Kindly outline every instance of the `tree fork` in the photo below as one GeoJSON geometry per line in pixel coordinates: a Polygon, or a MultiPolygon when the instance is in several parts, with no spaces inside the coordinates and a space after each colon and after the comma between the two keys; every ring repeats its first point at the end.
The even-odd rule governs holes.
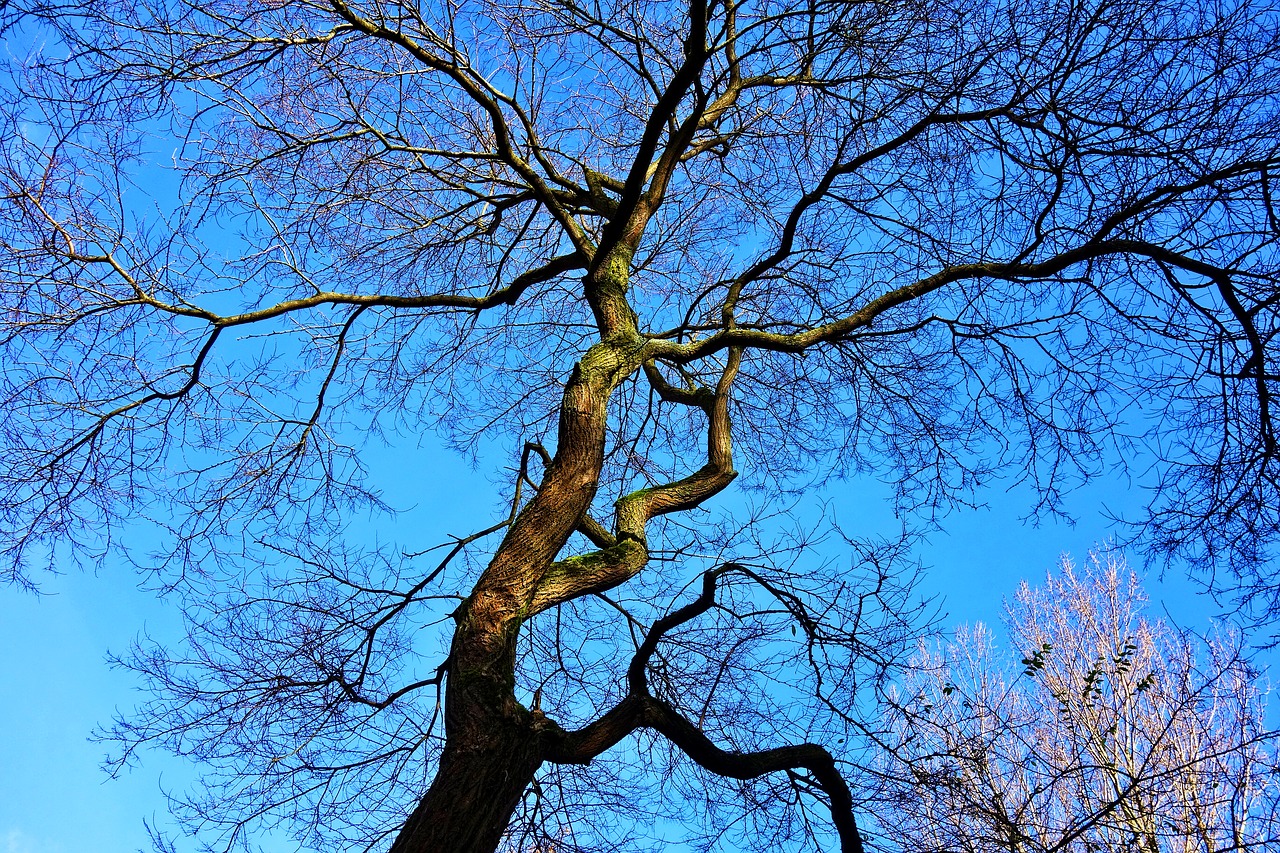
{"type": "Polygon", "coordinates": [[[520,626],[537,609],[537,597],[571,533],[579,527],[594,497],[603,463],[607,401],[614,386],[641,365],[643,344],[638,338],[631,347],[613,342],[597,344],[574,367],[564,389],[560,410],[557,448],[537,493],[516,517],[490,563],[457,613],[445,699],[446,743],[434,781],[404,825],[391,848],[392,853],[489,853],[496,849],[526,788],[544,759],[546,732],[557,728],[539,713],[527,710],[514,698],[515,645],[520,626]]]}
{"type": "Polygon", "coordinates": [[[686,479],[619,501],[616,521],[619,540],[587,559],[555,562],[555,557],[588,512],[603,464],[607,400],[614,386],[645,363],[644,342],[637,337],[628,342],[609,341],[594,346],[573,369],[561,402],[558,446],[536,495],[518,516],[457,617],[445,703],[446,746],[437,776],[394,842],[392,853],[433,853],[438,850],[484,853],[495,849],[523,793],[563,732],[552,722],[520,705],[514,695],[515,643],[521,624],[533,614],[593,589],[615,585],[638,572],[648,560],[642,529],[650,516],[694,505],[720,491],[734,478],[727,399],[740,362],[740,351],[733,350],[715,391],[698,402],[708,415],[708,464],[686,479]],[[559,577],[572,570],[586,573],[582,578],[559,577]]]}

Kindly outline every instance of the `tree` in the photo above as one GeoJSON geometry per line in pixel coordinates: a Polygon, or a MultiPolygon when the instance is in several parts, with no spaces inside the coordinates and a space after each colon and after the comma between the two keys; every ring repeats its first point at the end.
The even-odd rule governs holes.
{"type": "Polygon", "coordinates": [[[1023,584],[1009,608],[1005,622],[1010,646],[1027,650],[1019,671],[983,625],[961,630],[945,647],[922,650],[921,666],[905,684],[890,726],[900,738],[889,769],[890,814],[904,821],[905,850],[920,851],[1096,851],[1103,853],[1212,853],[1223,850],[1265,850],[1277,844],[1277,746],[1264,721],[1265,692],[1242,653],[1240,637],[1222,631],[1204,644],[1142,614],[1146,600],[1139,580],[1115,553],[1094,554],[1081,572],[1068,560],[1037,590],[1023,584]]]}
{"type": "Polygon", "coordinates": [[[1270,176],[1280,162],[1276,12],[1264,2],[1025,0],[578,3],[571,0],[93,2],[11,1],[2,14],[16,54],[4,86],[0,278],[4,295],[0,522],[10,578],[25,584],[50,549],[87,560],[118,546],[184,604],[192,627],[187,646],[142,645],[126,662],[148,678],[157,698],[119,728],[126,762],[138,745],[156,742],[208,764],[209,795],[186,806],[237,841],[251,824],[290,819],[308,842],[329,836],[405,851],[485,851],[542,831],[542,846],[578,843],[559,824],[606,800],[706,814],[709,838],[733,829],[760,846],[837,835],[843,851],[862,849],[854,821],[866,698],[914,634],[894,538],[853,549],[855,567],[805,555],[818,534],[769,525],[796,495],[834,476],[875,475],[893,484],[901,517],[920,530],[1001,474],[1033,482],[1048,513],[1072,485],[1126,459],[1157,474],[1147,540],[1155,552],[1190,560],[1263,617],[1278,606],[1264,567],[1278,526],[1275,424],[1277,231],[1270,176]],[[380,500],[361,453],[380,440],[407,442],[433,428],[465,451],[519,461],[501,486],[502,515],[451,542],[444,561],[343,537],[380,500]],[[666,790],[639,796],[662,750],[673,750],[666,790]],[[713,501],[743,471],[751,512],[713,501]],[[645,757],[629,763],[610,748],[638,737],[645,757]],[[756,824],[720,814],[737,801],[756,824]]]}

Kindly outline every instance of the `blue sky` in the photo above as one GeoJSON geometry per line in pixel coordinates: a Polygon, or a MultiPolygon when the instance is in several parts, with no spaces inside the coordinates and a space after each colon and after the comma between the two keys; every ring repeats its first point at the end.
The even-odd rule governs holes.
{"type": "MultiPolygon", "coordinates": [[[[111,780],[99,766],[109,745],[89,741],[94,727],[108,722],[117,709],[127,709],[141,698],[129,673],[111,669],[104,658],[108,650],[123,651],[144,627],[154,637],[172,636],[182,628],[176,613],[152,594],[136,588],[138,578],[121,566],[105,565],[97,574],[71,573],[43,578],[40,596],[0,587],[0,647],[6,700],[0,706],[0,806],[0,853],[70,853],[88,848],[104,853],[129,853],[150,847],[142,820],[164,825],[166,817],[164,790],[179,788],[193,775],[191,765],[157,752],[147,752],[142,765],[111,780]]],[[[416,516],[437,518],[439,526],[423,536],[468,532],[490,516],[490,491],[484,473],[472,470],[458,455],[433,448],[393,460],[384,456],[375,470],[409,523],[416,516]]]]}
{"type": "MultiPolygon", "coordinates": [[[[11,589],[0,590],[0,638],[7,700],[0,706],[0,853],[64,853],[91,848],[99,853],[128,853],[149,847],[142,820],[165,822],[164,788],[180,788],[193,769],[170,756],[148,752],[140,766],[112,781],[98,768],[106,746],[88,739],[93,727],[139,698],[128,673],[110,670],[103,659],[107,649],[122,650],[142,628],[162,635],[178,628],[174,614],[150,594],[135,589],[136,578],[120,567],[106,566],[97,574],[72,574],[46,579],[43,596],[34,596],[11,589]]],[[[1117,484],[1103,482],[1071,498],[1082,519],[1076,527],[1050,523],[1034,528],[1019,521],[1028,497],[1021,492],[987,494],[990,509],[957,512],[947,520],[945,533],[935,534],[917,552],[928,568],[926,590],[945,597],[946,623],[999,620],[1001,604],[1023,577],[1036,582],[1067,550],[1080,559],[1109,530],[1096,508],[1103,501],[1114,507],[1133,503],[1117,484]]],[[[440,519],[436,537],[473,530],[491,516],[490,491],[484,471],[472,471],[456,454],[428,447],[408,459],[384,460],[381,472],[394,500],[410,508],[403,521],[430,515],[440,519]]],[[[1182,577],[1162,583],[1152,576],[1147,585],[1155,606],[1163,605],[1186,627],[1203,627],[1214,609],[1182,577]]],[[[874,484],[849,484],[831,490],[832,507],[846,526],[887,523],[889,516],[874,484]]]]}

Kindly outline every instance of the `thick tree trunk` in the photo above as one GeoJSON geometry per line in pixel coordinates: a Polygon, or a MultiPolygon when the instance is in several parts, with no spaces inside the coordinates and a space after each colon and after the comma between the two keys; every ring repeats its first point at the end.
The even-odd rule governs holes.
{"type": "Polygon", "coordinates": [[[509,723],[503,726],[492,726],[483,743],[449,744],[444,751],[433,783],[400,832],[390,853],[493,853],[542,760],[540,739],[532,726],[509,723]]]}
{"type": "Polygon", "coordinates": [[[596,492],[603,463],[607,399],[619,381],[643,364],[642,347],[622,296],[625,289],[625,265],[619,281],[611,281],[601,302],[614,325],[632,323],[623,342],[596,344],[574,367],[566,383],[560,411],[557,448],[534,497],[517,515],[493,558],[458,611],[448,671],[445,714],[446,743],[434,781],[395,840],[390,853],[493,853],[545,755],[544,734],[554,725],[539,713],[523,708],[515,698],[515,642],[522,623],[536,612],[597,588],[606,588],[637,572],[647,560],[641,520],[639,534],[587,559],[554,563],[572,532],[579,526],[596,492]]]}

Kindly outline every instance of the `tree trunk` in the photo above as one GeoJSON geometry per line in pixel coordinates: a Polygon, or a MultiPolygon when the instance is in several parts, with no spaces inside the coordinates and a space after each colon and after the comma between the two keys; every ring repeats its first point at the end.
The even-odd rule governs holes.
{"type": "Polygon", "coordinates": [[[603,463],[607,401],[614,386],[642,364],[638,347],[597,344],[575,366],[566,384],[561,408],[556,452],[533,499],[518,513],[485,571],[454,616],[458,623],[451,648],[445,703],[446,744],[435,779],[393,843],[390,853],[494,853],[527,787],[543,762],[545,733],[555,726],[539,712],[526,709],[515,699],[515,642],[522,624],[532,613],[615,581],[609,571],[617,563],[633,574],[647,560],[647,552],[636,542],[621,543],[616,553],[598,552],[596,561],[579,561],[555,574],[551,566],[593,501],[603,463]]]}
{"type": "Polygon", "coordinates": [[[504,725],[493,726],[481,743],[455,744],[452,739],[443,752],[435,779],[395,840],[390,853],[493,853],[542,760],[540,739],[534,727],[509,721],[504,725]]]}

